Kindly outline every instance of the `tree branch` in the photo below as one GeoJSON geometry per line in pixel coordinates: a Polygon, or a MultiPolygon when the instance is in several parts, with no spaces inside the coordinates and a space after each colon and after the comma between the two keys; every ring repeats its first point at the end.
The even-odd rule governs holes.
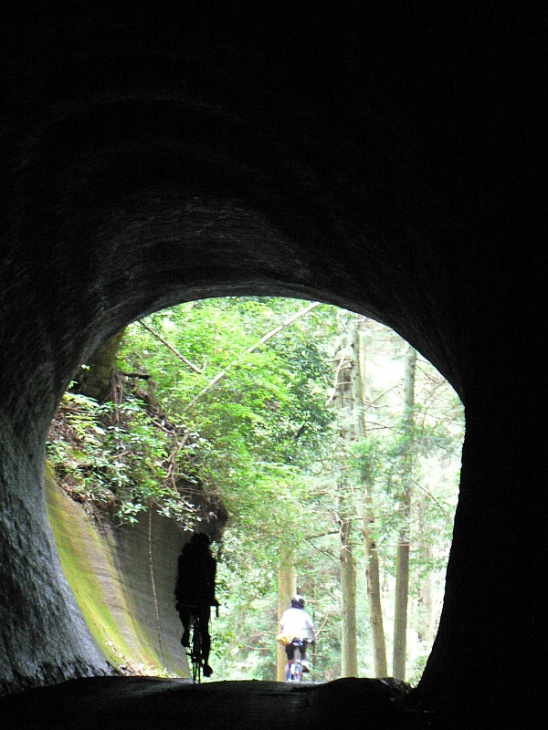
{"type": "Polygon", "coordinates": [[[333,403],[338,387],[342,383],[339,383],[339,376],[340,372],[347,361],[348,349],[349,348],[345,347],[342,352],[334,375],[334,383],[331,395],[329,397],[326,403],[327,407],[333,403]]]}
{"type": "Polygon", "coordinates": [[[128,373],[120,370],[120,374],[125,377],[130,378],[135,378],[147,380],[150,379],[150,375],[146,374],[136,373],[128,373]]]}
{"type": "Polygon", "coordinates": [[[167,341],[150,327],[141,320],[138,320],[138,323],[157,339],[165,346],[180,360],[196,373],[201,375],[203,371],[191,362],[167,341]]]}
{"type": "Polygon", "coordinates": [[[191,409],[201,397],[218,383],[227,373],[230,368],[236,365],[242,360],[244,356],[252,353],[282,331],[291,325],[298,319],[306,315],[315,308],[319,306],[321,302],[314,302],[303,309],[287,318],[283,323],[267,333],[257,342],[246,350],[222,370],[204,387],[188,405],[184,410],[185,412],[191,409]]]}

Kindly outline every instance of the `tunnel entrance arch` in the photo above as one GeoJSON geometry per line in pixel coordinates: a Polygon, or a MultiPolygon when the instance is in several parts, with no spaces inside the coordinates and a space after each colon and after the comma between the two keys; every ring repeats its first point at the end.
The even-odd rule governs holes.
{"type": "MultiPolygon", "coordinates": [[[[195,348],[201,344],[195,340],[200,335],[192,328],[196,327],[192,323],[192,316],[198,323],[201,316],[202,320],[207,324],[207,317],[218,317],[216,324],[211,323],[209,327],[210,330],[215,327],[223,329],[223,336],[227,327],[238,326],[234,318],[231,319],[231,310],[226,313],[224,323],[222,317],[222,312],[217,315],[214,314],[215,310],[214,306],[216,301],[218,301],[220,305],[223,300],[215,300],[213,299],[201,303],[207,306],[203,308],[207,310],[210,304],[209,315],[193,315],[197,311],[191,303],[187,308],[188,314],[176,319],[174,314],[170,315],[170,311],[174,312],[177,310],[163,310],[164,316],[162,321],[162,311],[158,313],[152,322],[149,321],[148,325],[145,324],[146,329],[141,329],[141,333],[149,339],[143,339],[143,347],[148,348],[145,354],[140,360],[138,352],[134,350],[133,359],[128,362],[125,367],[126,373],[129,369],[133,378],[141,376],[141,380],[133,381],[143,383],[145,375],[148,378],[150,373],[158,372],[159,363],[153,364],[153,357],[158,357],[158,351],[165,352],[168,356],[168,362],[176,362],[180,370],[187,371],[197,382],[198,393],[204,391],[198,383],[202,383],[210,384],[219,382],[217,373],[212,362],[212,357],[213,349],[209,354],[205,342],[202,346],[205,351],[200,355],[200,351],[195,348]],[[208,375],[199,372],[200,369],[195,365],[199,362],[209,362],[209,366],[208,375]],[[176,335],[177,326],[181,327],[183,333],[178,338],[176,335]],[[186,353],[195,362],[191,362],[188,357],[186,357],[181,353],[186,353]],[[185,347],[185,339],[188,345],[190,339],[191,348],[185,347]],[[154,327],[149,326],[153,323],[154,327]],[[154,344],[157,348],[155,351],[154,344]]],[[[394,334],[389,338],[388,336],[389,330],[369,320],[368,326],[370,331],[369,336],[373,344],[374,335],[380,336],[385,340],[384,344],[378,345],[376,348],[378,352],[374,353],[375,348],[373,346],[370,354],[368,352],[368,364],[367,368],[370,375],[371,384],[368,383],[368,391],[370,386],[377,392],[377,396],[381,399],[381,390],[385,390],[385,396],[396,388],[402,388],[401,382],[403,378],[403,373],[402,368],[398,366],[398,374],[393,373],[389,378],[382,377],[382,371],[387,369],[390,362],[394,363],[394,358],[397,352],[401,354],[404,342],[398,338],[394,334]],[[375,378],[383,383],[373,386],[373,382],[375,378]],[[378,360],[379,357],[384,358],[382,365],[378,360]],[[384,348],[386,351],[385,355],[379,354],[384,348]],[[392,355],[388,354],[392,351],[392,355]]],[[[254,320],[258,321],[252,323],[256,325],[254,335],[248,335],[247,339],[241,341],[232,353],[226,355],[225,360],[221,362],[224,369],[217,371],[222,374],[227,372],[236,362],[238,358],[234,359],[234,353],[239,352],[240,356],[240,367],[246,367],[246,358],[241,357],[242,353],[247,354],[247,359],[252,359],[251,353],[255,353],[258,345],[260,345],[265,349],[267,348],[265,335],[269,336],[269,333],[276,334],[277,330],[282,329],[285,323],[288,327],[295,322],[294,316],[290,316],[287,312],[279,312],[276,316],[272,309],[268,309],[268,316],[262,320],[264,324],[256,326],[260,319],[258,303],[261,301],[269,301],[259,298],[254,298],[249,301],[255,306],[253,310],[247,317],[247,327],[254,320]],[[282,321],[281,328],[277,326],[282,321]],[[248,345],[251,341],[251,346],[248,345]]],[[[334,397],[334,393],[328,391],[327,386],[332,390],[333,382],[331,382],[335,371],[340,371],[340,367],[332,364],[342,358],[346,348],[348,343],[341,344],[341,330],[341,326],[345,329],[352,328],[353,322],[357,322],[356,316],[347,311],[346,316],[346,320],[336,323],[334,318],[328,326],[331,328],[329,336],[329,349],[325,349],[324,356],[329,359],[329,364],[326,366],[329,373],[327,377],[329,384],[325,380],[322,386],[318,381],[317,388],[323,388],[322,397],[324,401],[329,400],[333,408],[334,397]]],[[[319,502],[311,507],[317,511],[316,516],[320,514],[320,510],[329,510],[329,515],[326,524],[321,526],[319,524],[315,526],[312,532],[316,533],[324,531],[328,534],[331,533],[331,537],[328,537],[325,545],[315,547],[319,549],[316,555],[324,554],[331,550],[335,558],[337,564],[337,537],[333,538],[337,531],[336,522],[333,522],[333,515],[337,515],[337,508],[334,502],[332,505],[321,507],[319,502]],[[329,541],[335,539],[335,548],[333,545],[329,546],[329,541]]],[[[365,597],[366,593],[365,578],[365,569],[362,563],[364,558],[360,546],[363,542],[360,536],[361,528],[360,524],[355,524],[354,529],[355,533],[353,537],[354,547],[360,557],[355,559],[358,561],[357,573],[359,586],[361,586],[360,591],[362,604],[360,608],[360,622],[362,626],[361,634],[364,638],[364,626],[367,627],[367,623],[363,618],[367,613],[367,602],[365,597]]],[[[171,381],[171,386],[164,384],[164,388],[167,388],[170,393],[169,399],[160,394],[157,386],[154,391],[154,397],[158,400],[157,405],[159,409],[156,418],[157,422],[161,418],[166,418],[166,426],[170,423],[170,418],[169,413],[162,409],[165,408],[173,408],[174,404],[175,392],[173,382],[181,379],[182,375],[177,376],[179,377],[174,376],[171,381]],[[164,404],[162,408],[160,403],[164,404]]],[[[302,313],[310,313],[315,305],[304,302],[295,302],[297,314],[302,313]]],[[[316,600],[316,607],[320,612],[317,619],[325,626],[325,617],[320,619],[322,610],[325,614],[325,608],[320,608],[324,602],[321,595],[321,589],[318,588],[318,597],[316,600]]],[[[361,664],[363,674],[370,676],[374,673],[372,660],[371,657],[361,664]]],[[[237,336],[242,337],[242,334],[234,331],[232,337],[224,338],[221,343],[221,337],[219,336],[219,343],[215,346],[224,350],[227,348],[227,342],[234,340],[237,336]]],[[[338,670],[332,666],[327,669],[327,673],[321,677],[325,680],[334,678],[340,674],[340,669],[338,670]]],[[[337,665],[338,661],[334,654],[332,649],[323,657],[327,668],[334,660],[337,665]]],[[[372,430],[380,428],[382,419],[379,420],[379,409],[382,404],[378,401],[375,407],[377,410],[375,417],[375,422],[372,430]]],[[[327,483],[336,479],[333,475],[324,473],[322,477],[323,481],[320,489],[323,491],[327,483]]],[[[428,484],[424,481],[423,486],[423,495],[429,495],[432,499],[436,499],[432,494],[432,484],[428,484]]],[[[428,375],[423,374],[423,378],[421,390],[424,390],[424,385],[428,378],[441,377],[440,375],[434,376],[435,370],[431,367],[428,375]]],[[[332,625],[330,631],[333,635],[333,639],[337,645],[339,639],[336,638],[340,635],[340,627],[332,625]]],[[[385,596],[385,609],[389,616],[393,610],[393,600],[391,596],[390,601],[385,596]]],[[[441,589],[441,593],[437,598],[439,604],[443,593],[443,581],[439,583],[440,577],[442,580],[443,574],[443,569],[438,575],[438,593],[441,589]]],[[[112,463],[119,460],[114,453],[109,458],[105,453],[101,453],[101,464],[104,464],[104,458],[108,462],[110,458],[112,463]]],[[[223,395],[223,389],[216,397],[216,401],[220,397],[234,397],[234,393],[229,384],[228,389],[228,395],[223,395]]],[[[245,406],[240,402],[241,411],[240,419],[249,418],[251,411],[243,412],[245,406]]],[[[384,583],[392,583],[392,579],[388,576],[393,575],[393,568],[389,568],[385,576],[384,583]]],[[[279,404],[276,409],[276,416],[277,420],[288,417],[288,415],[281,412],[279,404]]],[[[308,592],[312,593],[313,583],[309,577],[305,584],[306,577],[300,585],[307,585],[311,588],[308,592]]],[[[269,641],[263,639],[261,645],[265,642],[265,647],[261,651],[268,651],[268,644],[273,645],[272,636],[269,641]]],[[[426,638],[424,646],[422,648],[423,652],[426,646],[428,651],[431,644],[432,638],[426,638]]],[[[413,652],[420,651],[420,639],[416,638],[413,652]]],[[[95,362],[98,369],[105,368],[105,359],[95,362]]],[[[268,387],[268,381],[263,381],[260,386],[258,382],[255,385],[256,389],[268,387]]],[[[138,389],[142,396],[148,399],[147,391],[147,387],[138,389]]],[[[98,487],[96,494],[100,495],[98,498],[104,500],[105,499],[104,492],[101,494],[101,487],[98,487]]],[[[110,382],[110,378],[109,373],[103,372],[102,376],[103,380],[110,382]]],[[[304,325],[300,329],[300,335],[301,339],[307,331],[304,325]]],[[[301,343],[298,336],[296,340],[292,342],[295,347],[300,347],[301,343]]],[[[318,334],[318,324],[308,330],[309,334],[314,331],[318,334]]],[[[246,386],[240,385],[240,387],[245,387],[253,389],[254,385],[251,379],[246,386]]],[[[65,461],[72,461],[74,464],[74,458],[68,453],[65,457],[65,461]]],[[[112,351],[107,348],[105,353],[107,361],[109,356],[112,358],[112,351]]],[[[270,608],[276,604],[275,592],[270,598],[272,604],[270,608]]],[[[413,671],[413,680],[416,681],[418,676],[416,667],[413,671]]],[[[396,407],[396,400],[391,405],[387,405],[388,411],[396,407]]],[[[391,551],[388,547],[388,552],[383,559],[389,562],[392,558],[387,557],[391,551]]],[[[193,402],[193,398],[185,390],[185,397],[193,402]]],[[[310,485],[315,481],[310,474],[307,478],[310,485]]],[[[441,491],[438,495],[438,500],[437,507],[440,507],[439,499],[445,499],[445,497],[441,497],[441,491]]],[[[163,609],[163,620],[166,620],[166,615],[170,612],[163,609]]],[[[259,366],[259,362],[251,362],[255,370],[259,366]]],[[[166,601],[166,593],[165,586],[163,586],[163,600],[166,601]]],[[[209,333],[204,327],[202,337],[206,337],[209,333]]],[[[89,386],[89,371],[84,371],[84,375],[88,378],[88,388],[89,386]]],[[[297,491],[288,498],[296,500],[297,491]]],[[[272,403],[264,412],[268,414],[270,408],[274,409],[272,403]]],[[[232,558],[234,568],[236,555],[233,551],[232,558]]],[[[388,629],[389,641],[389,645],[391,642],[391,629],[388,629]]],[[[164,644],[166,647],[170,639],[164,637],[164,644]]],[[[168,588],[167,593],[167,601],[171,604],[170,597],[168,588]]],[[[370,644],[372,639],[363,638],[363,641],[370,644]]],[[[293,363],[292,367],[296,368],[296,362],[293,355],[292,361],[293,363]]],[[[277,395],[271,393],[271,401],[273,402],[277,395]]],[[[201,434],[197,434],[202,438],[206,437],[207,431],[201,434]]],[[[268,568],[268,572],[272,574],[273,568],[271,564],[268,568]]],[[[361,509],[361,499],[357,501],[358,509],[361,509]]],[[[384,428],[388,429],[394,427],[386,423],[384,428]]],[[[369,653],[370,649],[366,650],[366,646],[363,646],[361,652],[367,651],[369,653]]],[[[224,458],[227,462],[229,460],[228,451],[224,458]]],[[[334,624],[334,617],[331,615],[330,623],[334,624]]],[[[239,678],[257,678],[244,675],[239,678]]],[[[127,384],[132,381],[126,379],[126,387],[131,387],[127,384]]],[[[133,325],[134,330],[139,329],[139,325],[133,325]]],[[[253,413],[257,418],[261,417],[259,413],[253,413]]],[[[143,530],[144,528],[146,532],[146,519],[145,517],[143,530]]],[[[155,618],[151,614],[151,621],[155,623],[155,618]]],[[[70,488],[74,491],[75,486],[73,482],[70,488]]],[[[64,459],[60,459],[58,464],[62,465],[64,459]]],[[[424,362],[422,368],[427,367],[428,363],[424,362]]],[[[205,525],[208,530],[207,523],[202,523],[202,529],[205,525]]],[[[182,392],[182,385],[179,381],[179,388],[182,392]]],[[[197,431],[198,427],[195,425],[192,430],[197,431]]],[[[282,514],[279,518],[280,522],[284,519],[282,514]]],[[[435,387],[436,390],[439,387],[440,383],[438,382],[435,387]]],[[[427,421],[422,421],[423,429],[427,421]]],[[[324,454],[324,471],[325,473],[325,461],[326,457],[324,454]]],[[[182,411],[185,412],[184,405],[181,405],[182,411]]],[[[160,648],[163,640],[159,638],[160,648]]],[[[424,623],[423,628],[418,630],[419,633],[424,630],[424,623]]],[[[87,462],[85,468],[89,468],[89,462],[87,462]]],[[[365,634],[369,634],[367,628],[365,628],[365,634]]],[[[414,630],[413,636],[417,636],[416,630],[414,630]]],[[[333,492],[333,499],[336,499],[335,492],[333,492]]],[[[258,540],[264,539],[266,532],[262,539],[259,535],[258,540]]],[[[246,551],[249,555],[249,544],[246,551]]],[[[309,534],[306,538],[307,542],[310,538],[309,534]]],[[[429,559],[433,559],[435,555],[431,555],[429,559]]],[[[328,595],[332,595],[332,591],[328,591],[328,595]]],[[[325,318],[324,325],[329,321],[325,318]]],[[[186,425],[187,429],[190,428],[188,422],[186,425]]],[[[440,560],[439,554],[435,560],[440,560]]],[[[160,637],[160,631],[158,630],[157,635],[160,637]]],[[[241,301],[238,297],[234,301],[241,301]]],[[[436,478],[440,479],[440,472],[436,478]]],[[[288,520],[288,525],[290,521],[286,515],[286,520],[288,520]]],[[[327,339],[323,346],[326,347],[327,339]]],[[[100,478],[99,472],[96,479],[100,478]]],[[[146,568],[145,573],[148,573],[148,568],[146,568]]],[[[225,620],[224,622],[229,629],[229,627],[225,620]]],[[[221,365],[217,365],[217,369],[222,366],[221,365]]],[[[220,475],[218,479],[224,479],[220,475]]],[[[264,595],[264,583],[262,589],[264,595]]],[[[226,379],[230,381],[229,375],[226,379]]],[[[430,392],[430,399],[432,396],[432,392],[430,392]]],[[[214,678],[218,679],[221,677],[217,676],[214,678]]],[[[70,407],[67,412],[70,414],[70,407]]],[[[184,305],[180,309],[185,309],[184,305]]],[[[277,309],[281,309],[280,304],[277,309]]],[[[223,308],[219,306],[219,311],[223,308]]],[[[364,325],[368,322],[364,320],[364,325]]],[[[305,394],[301,392],[301,397],[305,394]]],[[[242,400],[241,395],[238,400],[242,400]]],[[[57,425],[62,427],[62,423],[57,425]]],[[[264,433],[265,426],[262,427],[264,433]]],[[[85,390],[85,387],[79,391],[85,390]]],[[[105,481],[108,481],[108,475],[107,477],[105,481]]],[[[226,495],[226,486],[224,492],[226,495]]],[[[234,543],[232,549],[234,552],[234,543]]],[[[445,560],[448,557],[446,553],[445,560]]],[[[221,625],[224,623],[221,619],[221,625]]],[[[238,625],[241,622],[237,620],[238,625]]],[[[218,417],[223,418],[220,414],[218,417]]],[[[237,615],[234,613],[233,618],[237,615]]],[[[184,434],[180,435],[184,438],[184,434]]],[[[226,481],[226,473],[224,478],[226,481]]],[[[391,530],[394,528],[386,528],[391,530]]],[[[325,646],[328,642],[324,642],[325,646]]],[[[135,666],[135,662],[131,663],[135,666]]],[[[277,336],[282,338],[282,335],[277,336]]],[[[269,343],[268,347],[272,346],[269,343]]],[[[172,411],[173,415],[176,412],[172,411]]],[[[103,423],[102,428],[105,428],[103,423]]],[[[213,456],[210,453],[210,458],[213,456]]],[[[322,518],[323,522],[326,519],[322,518]]],[[[312,543],[308,542],[309,546],[312,543]]],[[[325,307],[322,309],[329,309],[325,307]]],[[[303,320],[296,320],[298,322],[303,320]]],[[[308,569],[310,571],[310,564],[308,569]]],[[[274,625],[276,620],[274,618],[274,625]]],[[[329,632],[324,635],[327,636],[329,632]]],[[[370,399],[373,397],[371,394],[370,399]]],[[[328,316],[324,314],[324,317],[328,316]]],[[[314,372],[311,370],[311,374],[314,372]]],[[[349,372],[347,369],[345,372],[349,372]]],[[[165,570],[165,567],[161,570],[165,570]]],[[[156,605],[156,611],[158,610],[156,605]]],[[[388,622],[390,624],[391,620],[388,622]]]]}
{"type": "MultiPolygon", "coordinates": [[[[8,369],[2,382],[8,427],[21,436],[14,439],[13,461],[5,460],[2,465],[10,491],[24,495],[29,530],[40,554],[51,551],[43,514],[35,512],[34,505],[42,502],[43,473],[40,459],[28,460],[27,453],[41,453],[57,403],[79,367],[99,345],[136,318],[180,302],[223,295],[275,295],[325,301],[393,325],[445,374],[451,373],[453,383],[459,383],[458,363],[451,358],[448,332],[443,330],[443,309],[431,309],[428,299],[407,299],[408,286],[418,284],[413,278],[394,276],[388,291],[383,288],[381,268],[363,267],[353,270],[341,265],[339,249],[335,255],[328,241],[329,231],[319,230],[317,221],[302,240],[302,230],[291,233],[292,221],[275,222],[281,215],[279,198],[272,216],[254,210],[240,197],[223,198],[212,194],[182,195],[153,185],[139,195],[112,200],[98,213],[94,208],[93,196],[73,220],[72,238],[52,244],[51,256],[45,257],[37,273],[37,285],[25,299],[17,317],[33,319],[37,311],[36,330],[13,328],[17,321],[13,309],[15,298],[6,303],[6,336],[19,354],[18,385],[13,384],[15,369],[8,369]],[[54,260],[61,268],[63,285],[58,286],[52,299],[48,294],[54,260]],[[53,310],[42,307],[42,301],[49,301],[53,310]]],[[[75,611],[67,608],[73,600],[62,583],[61,596],[47,612],[69,638],[63,645],[61,664],[82,666],[81,673],[98,671],[104,665],[91,647],[82,656],[83,627],[75,611]]],[[[50,593],[48,586],[57,584],[55,560],[49,569],[35,580],[32,593],[37,603],[50,593]]],[[[21,641],[17,653],[42,651],[40,644],[28,645],[21,641]]],[[[64,668],[56,668],[51,675],[46,667],[41,677],[63,677],[64,668]]],[[[8,543],[18,543],[16,524],[7,538],[8,543]]],[[[23,285],[13,271],[14,293],[23,285]]],[[[345,255],[351,256],[354,244],[347,245],[345,255]]],[[[372,251],[372,264],[379,251],[372,251]]]]}

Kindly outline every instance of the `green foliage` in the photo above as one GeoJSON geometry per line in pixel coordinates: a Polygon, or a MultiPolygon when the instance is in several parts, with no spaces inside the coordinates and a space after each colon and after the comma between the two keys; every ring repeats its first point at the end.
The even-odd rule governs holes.
{"type": "Polygon", "coordinates": [[[384,473],[386,456],[386,450],[382,441],[378,435],[368,436],[367,440],[357,441],[352,445],[351,453],[352,457],[351,465],[359,482],[375,482],[384,473]]]}
{"type": "Polygon", "coordinates": [[[302,470],[314,460],[322,447],[325,429],[333,416],[326,406],[326,394],[331,374],[317,340],[329,316],[328,308],[322,307],[281,331],[265,345],[258,346],[261,338],[303,308],[303,303],[290,300],[246,298],[230,298],[221,300],[205,300],[155,314],[147,319],[147,324],[195,367],[185,365],[146,329],[135,323],[129,327],[122,346],[120,369],[146,373],[154,383],[154,396],[180,430],[199,434],[199,440],[193,440],[193,461],[202,484],[220,493],[235,521],[265,526],[272,518],[268,508],[261,514],[261,505],[267,505],[274,494],[293,493],[301,477],[302,470]]]}
{"type": "Polygon", "coordinates": [[[216,674],[241,680],[254,679],[275,680],[276,645],[271,632],[277,621],[276,611],[277,599],[276,555],[269,554],[257,549],[251,551],[246,532],[236,528],[228,530],[223,539],[222,553],[218,556],[217,595],[221,604],[220,617],[213,622],[214,639],[213,650],[216,674]],[[243,570],[243,558],[247,567],[243,570]]]}
{"type": "Polygon", "coordinates": [[[155,504],[161,512],[189,527],[192,521],[193,509],[187,500],[167,480],[166,464],[170,446],[167,434],[157,427],[141,401],[131,397],[119,405],[110,402],[100,405],[93,399],[67,391],[51,428],[47,448],[48,456],[63,487],[75,499],[113,513],[123,522],[136,522],[139,514],[155,504]]]}
{"type": "MultiPolygon", "coordinates": [[[[351,540],[358,568],[358,639],[361,672],[373,674],[361,526],[364,483],[370,491],[375,505],[374,534],[383,570],[385,597],[393,587],[395,545],[401,522],[399,499],[401,481],[410,477],[405,460],[411,434],[403,428],[403,340],[382,326],[367,320],[366,435],[350,444],[341,442],[341,416],[331,402],[338,353],[346,331],[360,320],[356,315],[323,304],[285,324],[308,306],[303,301],[248,297],[194,302],[156,313],[126,328],[117,363],[119,372],[147,376],[145,380],[119,375],[123,397],[100,406],[91,399],[67,393],[51,432],[47,451],[64,486],[76,499],[111,510],[122,520],[133,521],[151,505],[189,530],[199,517],[188,496],[189,485],[224,504],[230,517],[219,556],[218,589],[222,615],[213,625],[217,675],[245,679],[274,677],[276,656],[277,571],[281,546],[294,545],[300,592],[304,592],[320,633],[314,659],[316,680],[336,679],[340,670],[340,592],[338,498],[341,482],[345,484],[346,509],[353,525],[351,540]],[[279,327],[274,337],[260,342],[279,327]]],[[[441,595],[454,513],[463,430],[462,406],[451,388],[428,363],[419,358],[414,413],[412,483],[415,495],[412,504],[413,554],[411,592],[415,607],[415,630],[419,635],[421,583],[426,575],[433,575],[441,595]]],[[[410,674],[416,676],[428,650],[417,643],[410,674]]],[[[385,603],[388,625],[391,610],[385,603]]]]}

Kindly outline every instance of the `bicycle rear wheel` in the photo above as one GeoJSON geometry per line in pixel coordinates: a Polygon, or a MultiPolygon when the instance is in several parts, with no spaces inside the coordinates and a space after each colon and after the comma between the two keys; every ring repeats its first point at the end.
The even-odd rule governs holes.
{"type": "Polygon", "coordinates": [[[293,682],[300,683],[303,677],[303,670],[301,660],[297,659],[293,667],[293,682]]]}
{"type": "Polygon", "coordinates": [[[291,676],[290,678],[292,682],[299,683],[302,681],[303,676],[302,653],[302,649],[300,645],[296,644],[294,651],[294,659],[293,664],[291,668],[291,676]]]}
{"type": "Polygon", "coordinates": [[[189,654],[192,666],[192,675],[194,683],[201,683],[203,663],[201,627],[197,621],[194,626],[191,646],[191,650],[189,654]]]}

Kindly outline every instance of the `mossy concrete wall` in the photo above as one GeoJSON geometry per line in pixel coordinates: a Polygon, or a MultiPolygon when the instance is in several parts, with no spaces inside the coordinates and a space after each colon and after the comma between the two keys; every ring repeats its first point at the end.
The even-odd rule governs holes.
{"type": "Polygon", "coordinates": [[[186,537],[175,523],[154,512],[144,516],[138,524],[113,527],[109,522],[91,517],[81,505],[71,500],[55,482],[51,469],[46,468],[48,514],[58,548],[61,565],[92,635],[109,663],[117,670],[151,674],[166,674],[185,677],[189,676],[187,660],[180,643],[181,625],[174,607],[173,595],[178,555],[186,537]]]}

